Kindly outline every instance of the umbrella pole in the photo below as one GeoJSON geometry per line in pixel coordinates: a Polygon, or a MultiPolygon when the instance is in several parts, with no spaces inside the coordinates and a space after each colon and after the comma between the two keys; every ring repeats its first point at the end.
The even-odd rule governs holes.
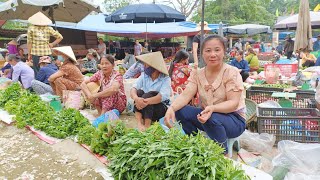
{"type": "MultiPolygon", "coordinates": [[[[201,30],[200,45],[200,49],[202,49],[202,47],[201,47],[204,40],[204,14],[205,6],[204,8],[205,2],[205,0],[202,0],[202,7],[201,22],[201,30]]],[[[198,61],[198,66],[202,68],[204,65],[204,64],[201,59],[203,58],[199,58],[198,61]]],[[[202,52],[200,52],[200,57],[202,57],[202,52]]]]}
{"type": "Polygon", "coordinates": [[[147,17],[146,20],[146,34],[145,39],[147,43],[147,36],[148,28],[147,21],[147,17]]]}

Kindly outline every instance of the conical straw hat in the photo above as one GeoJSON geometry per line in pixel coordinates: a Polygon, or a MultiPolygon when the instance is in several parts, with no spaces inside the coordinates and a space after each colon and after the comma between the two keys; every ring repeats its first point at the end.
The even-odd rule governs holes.
{"type": "Polygon", "coordinates": [[[165,63],[161,52],[159,50],[158,52],[154,52],[141,55],[135,57],[139,60],[145,63],[154,68],[160,72],[166,75],[168,75],[169,74],[165,63]]]}
{"type": "Polygon", "coordinates": [[[63,47],[58,47],[52,48],[52,50],[56,55],[57,53],[57,55],[61,53],[67,56],[73,61],[77,63],[76,58],[72,49],[71,46],[61,46],[63,47]]]}
{"type": "MultiPolygon", "coordinates": [[[[209,31],[212,29],[208,27],[208,24],[205,20],[204,23],[204,29],[205,31],[209,31]]],[[[197,31],[201,31],[201,23],[200,21],[197,25],[196,30],[197,31]]]]}
{"type": "Polygon", "coordinates": [[[87,85],[88,88],[91,93],[95,93],[99,92],[100,88],[100,87],[99,83],[95,82],[89,82],[87,85]]]}
{"type": "Polygon", "coordinates": [[[33,15],[34,16],[29,17],[28,22],[34,25],[42,26],[46,26],[52,24],[52,21],[46,16],[41,12],[39,12],[33,15]]]}

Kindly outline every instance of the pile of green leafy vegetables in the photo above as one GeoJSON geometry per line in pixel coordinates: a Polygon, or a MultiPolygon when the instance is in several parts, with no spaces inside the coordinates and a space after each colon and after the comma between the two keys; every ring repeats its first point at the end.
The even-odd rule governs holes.
{"type": "Polygon", "coordinates": [[[180,130],[171,130],[166,134],[158,123],[154,123],[146,132],[139,132],[135,130],[129,132],[125,135],[114,141],[112,150],[109,153],[111,163],[109,167],[115,179],[149,179],[153,180],[160,179],[183,179],[187,180],[196,179],[206,179],[210,180],[215,179],[235,179],[244,180],[250,178],[239,167],[235,167],[232,161],[224,157],[223,153],[223,149],[211,140],[204,137],[200,134],[193,136],[186,136],[181,134],[180,130]]]}
{"type": "Polygon", "coordinates": [[[74,109],[64,109],[59,112],[55,112],[53,108],[47,103],[41,100],[39,96],[28,91],[21,89],[20,84],[14,83],[6,89],[0,92],[1,99],[0,106],[2,107],[11,114],[15,115],[15,118],[17,127],[22,128],[28,125],[32,126],[37,129],[40,130],[53,137],[60,138],[65,138],[69,136],[74,136],[80,133],[80,129],[86,126],[91,126],[87,119],[78,111],[74,109]]]}
{"type": "Polygon", "coordinates": [[[5,90],[0,91],[0,107],[15,115],[16,125],[21,128],[30,125],[40,130],[53,137],[60,138],[65,138],[69,136],[77,136],[79,143],[87,145],[91,147],[92,151],[101,155],[108,155],[110,162],[109,167],[115,179],[149,179],[153,180],[162,179],[191,179],[237,179],[244,180],[249,178],[239,167],[235,167],[232,161],[223,156],[223,149],[217,144],[199,134],[195,136],[190,136],[182,135],[179,129],[171,129],[167,134],[162,128],[160,124],[156,123],[149,128],[144,132],[140,132],[134,129],[127,129],[122,121],[111,121],[99,124],[97,129],[92,126],[87,119],[80,114],[79,111],[72,109],[64,109],[60,112],[56,112],[46,103],[41,100],[40,97],[25,90],[22,90],[18,84],[13,84],[5,90]]]}
{"type": "Polygon", "coordinates": [[[91,146],[90,146],[93,152],[98,154],[101,155],[107,155],[110,148],[112,142],[126,134],[127,128],[126,130],[125,125],[122,121],[119,120],[115,121],[109,121],[106,123],[100,123],[97,129],[93,134],[91,142],[91,146]]]}

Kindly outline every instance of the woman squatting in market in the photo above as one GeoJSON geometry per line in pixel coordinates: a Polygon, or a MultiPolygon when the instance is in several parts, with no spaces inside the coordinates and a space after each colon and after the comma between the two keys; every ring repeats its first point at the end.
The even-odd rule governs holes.
{"type": "Polygon", "coordinates": [[[57,59],[63,62],[63,64],[58,71],[50,76],[48,80],[49,81],[54,93],[62,98],[63,92],[65,90],[70,90],[74,91],[78,89],[80,89],[80,85],[83,81],[83,76],[81,72],[77,66],[76,67],[77,62],[75,56],[71,47],[69,46],[65,46],[61,47],[57,47],[52,49],[53,52],[57,55],[57,59]]]}
{"type": "Polygon", "coordinates": [[[151,126],[151,122],[157,121],[165,115],[167,108],[170,102],[171,86],[171,81],[163,58],[161,52],[152,52],[154,53],[143,54],[145,55],[136,56],[137,59],[144,63],[144,71],[138,79],[136,83],[131,90],[131,98],[134,100],[135,104],[134,108],[136,120],[138,125],[138,129],[142,131],[151,126]]]}
{"type": "Polygon", "coordinates": [[[86,97],[91,103],[95,105],[95,107],[98,111],[99,116],[105,113],[110,110],[117,109],[120,113],[124,111],[126,107],[127,100],[124,90],[123,78],[121,74],[114,70],[115,62],[114,58],[110,55],[102,55],[100,61],[101,61],[100,66],[101,70],[95,73],[90,79],[86,80],[81,84],[81,88],[83,91],[86,97]]]}
{"type": "Polygon", "coordinates": [[[237,137],[242,134],[245,129],[245,99],[242,91],[244,90],[241,76],[238,69],[227,64],[223,60],[226,53],[226,46],[223,38],[216,35],[211,35],[204,39],[201,50],[206,66],[199,70],[192,71],[188,84],[180,96],[177,97],[168,109],[165,116],[165,122],[168,127],[172,127],[175,120],[180,121],[182,127],[186,134],[191,134],[196,133],[200,130],[206,132],[211,139],[221,144],[225,148],[225,152],[227,155],[227,139],[237,137]],[[197,92],[200,96],[201,108],[191,106],[187,105],[197,92]]]}

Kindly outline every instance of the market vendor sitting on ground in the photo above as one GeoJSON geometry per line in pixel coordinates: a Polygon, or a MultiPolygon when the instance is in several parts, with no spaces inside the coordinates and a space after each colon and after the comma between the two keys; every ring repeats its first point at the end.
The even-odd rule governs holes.
{"type": "Polygon", "coordinates": [[[48,79],[50,76],[58,71],[58,67],[55,64],[51,63],[51,57],[47,56],[42,56],[44,57],[40,57],[39,65],[40,63],[40,69],[36,76],[36,79],[32,81],[32,89],[38,94],[42,94],[49,93],[54,94],[52,87],[51,87],[49,82],[48,79]]]}
{"type": "Polygon", "coordinates": [[[137,120],[139,130],[144,130],[149,127],[150,127],[151,123],[157,121],[165,115],[169,101],[171,90],[171,81],[163,58],[161,52],[152,52],[154,53],[143,54],[145,55],[136,56],[137,59],[143,62],[145,67],[144,71],[138,79],[136,83],[131,90],[131,98],[134,100],[135,104],[134,108],[136,120],[137,120]]]}
{"type": "Polygon", "coordinates": [[[103,55],[101,59],[101,70],[95,73],[90,79],[83,81],[81,87],[87,98],[91,103],[93,103],[98,111],[99,116],[105,113],[110,110],[117,109],[120,113],[124,111],[126,107],[127,99],[124,90],[123,78],[121,74],[114,70],[115,62],[113,57],[109,55],[103,55]]]}
{"type": "Polygon", "coordinates": [[[77,62],[75,56],[71,47],[69,46],[64,46],[62,47],[57,47],[52,49],[55,54],[57,55],[57,59],[58,59],[63,62],[63,63],[59,70],[55,73],[50,76],[48,80],[55,94],[61,97],[63,96],[63,90],[70,90],[74,91],[75,90],[80,89],[80,85],[83,81],[83,76],[81,72],[77,66],[76,67],[77,62]]]}
{"type": "Polygon", "coordinates": [[[38,72],[40,68],[39,63],[39,58],[42,56],[51,56],[52,53],[51,48],[52,48],[58,44],[63,38],[63,36],[57,31],[56,31],[50,26],[48,25],[52,24],[52,21],[42,13],[38,12],[32,16],[28,19],[28,22],[32,24],[28,29],[27,43],[28,49],[28,60],[33,62],[33,68],[36,74],[38,72]],[[54,42],[50,43],[50,36],[54,36],[56,39],[54,42]]]}
{"type": "Polygon", "coordinates": [[[300,59],[301,57],[300,66],[305,67],[311,67],[315,65],[317,59],[314,55],[310,53],[312,51],[307,48],[306,48],[302,50],[302,53],[300,53],[300,59]]]}
{"type": "Polygon", "coordinates": [[[93,55],[93,53],[88,53],[86,59],[83,59],[84,61],[81,67],[81,70],[82,74],[92,73],[96,73],[98,69],[96,60],[95,59],[93,55]]]}
{"type": "Polygon", "coordinates": [[[33,79],[34,81],[34,72],[32,68],[25,63],[23,62],[19,59],[17,57],[15,54],[11,54],[7,56],[7,60],[10,65],[11,65],[12,69],[12,82],[18,82],[18,81],[22,84],[23,88],[27,89],[31,89],[31,83],[33,79]]]}
{"type": "Polygon", "coordinates": [[[174,92],[182,93],[182,92],[185,88],[187,83],[187,79],[188,79],[190,75],[191,69],[188,64],[189,55],[188,52],[184,51],[185,50],[181,50],[176,53],[176,54],[173,61],[171,62],[169,70],[169,75],[171,78],[171,86],[174,92]]]}
{"type": "Polygon", "coordinates": [[[133,54],[131,54],[129,50],[125,50],[125,58],[123,60],[123,67],[127,69],[129,69],[136,61],[136,60],[133,54]]]}
{"type": "Polygon", "coordinates": [[[235,55],[235,59],[233,59],[230,65],[231,65],[238,68],[239,72],[242,77],[243,82],[247,81],[246,80],[249,76],[250,67],[249,66],[247,61],[243,59],[243,51],[237,51],[235,55]]]}
{"type": "Polygon", "coordinates": [[[254,52],[253,48],[249,48],[248,50],[248,54],[245,58],[245,59],[248,63],[250,68],[250,72],[253,72],[258,70],[259,68],[259,61],[255,51],[254,52]]]}
{"type": "Polygon", "coordinates": [[[173,127],[172,123],[176,120],[180,121],[182,127],[186,134],[191,134],[196,133],[200,130],[206,132],[211,139],[222,145],[227,153],[227,139],[240,136],[245,131],[245,98],[242,92],[244,89],[241,76],[238,69],[229,65],[224,63],[224,57],[226,53],[226,45],[223,38],[217,35],[209,35],[203,42],[201,50],[206,66],[198,71],[192,71],[188,85],[181,95],[177,97],[168,109],[165,116],[165,122],[168,127],[173,127]],[[187,105],[197,92],[200,96],[201,108],[191,106],[187,105]]]}

